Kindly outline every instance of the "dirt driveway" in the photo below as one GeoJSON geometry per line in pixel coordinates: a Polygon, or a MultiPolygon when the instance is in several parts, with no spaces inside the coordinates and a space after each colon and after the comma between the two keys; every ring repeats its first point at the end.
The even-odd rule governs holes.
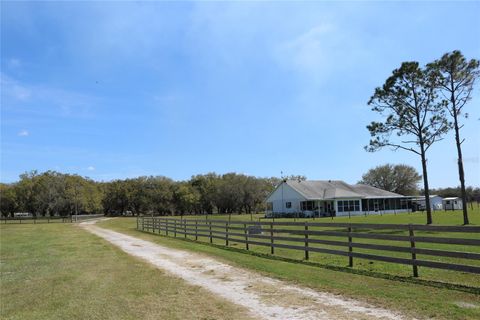
{"type": "Polygon", "coordinates": [[[199,286],[216,294],[235,304],[245,307],[253,317],[264,319],[300,320],[319,319],[405,319],[405,317],[387,310],[375,307],[361,302],[324,292],[320,292],[264,276],[248,270],[231,266],[200,254],[170,248],[113,231],[95,226],[95,221],[89,221],[79,224],[85,229],[106,240],[131,255],[141,259],[191,284],[199,286]]]}

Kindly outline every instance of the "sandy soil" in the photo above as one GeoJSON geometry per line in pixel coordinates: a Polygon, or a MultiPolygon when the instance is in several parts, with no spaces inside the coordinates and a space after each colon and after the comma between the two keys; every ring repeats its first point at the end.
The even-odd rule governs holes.
{"type": "Polygon", "coordinates": [[[120,233],[94,226],[95,221],[88,221],[79,224],[85,229],[105,239],[129,254],[144,260],[161,269],[194,285],[199,286],[247,309],[253,317],[264,319],[301,320],[320,319],[405,319],[404,316],[351,299],[290,284],[286,282],[267,277],[251,271],[231,266],[200,254],[170,248],[120,233]]]}

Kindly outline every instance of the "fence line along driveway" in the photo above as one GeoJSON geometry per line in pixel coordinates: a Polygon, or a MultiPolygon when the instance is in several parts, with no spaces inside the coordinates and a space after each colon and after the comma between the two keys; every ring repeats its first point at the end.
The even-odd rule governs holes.
{"type": "Polygon", "coordinates": [[[35,217],[0,217],[0,223],[7,224],[15,224],[30,223],[34,224],[41,223],[66,223],[77,222],[92,219],[104,217],[104,214],[93,214],[91,215],[63,216],[57,216],[35,217]]]}
{"type": "Polygon", "coordinates": [[[227,247],[232,243],[243,243],[247,251],[251,245],[270,247],[270,253],[275,254],[275,248],[289,249],[304,252],[304,260],[309,260],[310,252],[348,257],[349,266],[353,267],[355,258],[379,261],[412,266],[412,273],[414,277],[418,277],[418,267],[426,267],[480,274],[480,237],[480,226],[440,226],[422,225],[343,223],[295,222],[267,222],[212,220],[192,220],[156,217],[137,217],[137,229],[142,231],[162,233],[166,235],[175,237],[179,234],[185,237],[190,236],[197,240],[205,237],[211,244],[214,238],[224,240],[227,247]],[[450,262],[419,259],[417,255],[446,259],[450,262]],[[434,248],[418,248],[419,244],[433,245],[434,248]],[[469,261],[472,264],[458,263],[458,259],[469,261]],[[355,252],[361,249],[368,250],[367,252],[355,252]],[[386,252],[395,254],[385,256],[386,252]],[[473,239],[464,235],[473,235],[473,239]]]}
{"type": "Polygon", "coordinates": [[[390,319],[405,319],[394,312],[341,296],[293,285],[286,282],[268,277],[252,271],[232,266],[201,254],[167,247],[117,232],[101,228],[94,225],[95,221],[79,223],[81,227],[103,238],[124,251],[192,284],[214,293],[230,302],[243,307],[250,312],[253,318],[272,320],[276,319],[287,320],[311,320],[322,319],[326,320],[345,319],[390,319]]]}

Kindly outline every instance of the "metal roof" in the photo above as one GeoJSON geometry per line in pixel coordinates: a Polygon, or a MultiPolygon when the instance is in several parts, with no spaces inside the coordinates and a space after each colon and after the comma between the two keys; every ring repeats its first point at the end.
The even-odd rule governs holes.
{"type": "Polygon", "coordinates": [[[405,197],[402,195],[387,191],[370,186],[361,184],[351,185],[339,180],[317,181],[312,180],[308,181],[287,180],[285,183],[297,191],[307,199],[312,200],[321,200],[343,198],[394,198],[405,197]]]}

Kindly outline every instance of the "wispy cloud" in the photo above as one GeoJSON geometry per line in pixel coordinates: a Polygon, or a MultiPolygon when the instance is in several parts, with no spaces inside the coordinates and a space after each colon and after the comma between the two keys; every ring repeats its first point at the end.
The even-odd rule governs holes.
{"type": "Polygon", "coordinates": [[[18,136],[23,137],[29,136],[29,131],[28,131],[24,129],[25,130],[21,130],[18,134],[18,136]]]}
{"type": "Polygon", "coordinates": [[[0,82],[2,89],[2,99],[4,104],[10,99],[18,101],[24,101],[28,100],[31,96],[31,91],[26,87],[20,84],[15,80],[2,73],[0,75],[0,82]]]}
{"type": "Polygon", "coordinates": [[[95,167],[93,166],[88,166],[87,169],[89,171],[95,171],[95,167]]]}
{"type": "Polygon", "coordinates": [[[355,67],[357,63],[366,57],[367,52],[363,44],[356,40],[354,33],[345,31],[338,26],[332,23],[325,22],[314,27],[308,30],[294,38],[279,45],[276,52],[277,59],[281,65],[302,75],[308,77],[307,81],[313,81],[320,83],[328,79],[335,72],[337,73],[349,68],[355,67]]]}
{"type": "Polygon", "coordinates": [[[25,84],[3,73],[0,76],[2,88],[1,95],[3,109],[10,110],[19,111],[33,115],[61,117],[87,118],[92,116],[94,106],[99,104],[97,98],[86,94],[43,85],[25,84]]]}

